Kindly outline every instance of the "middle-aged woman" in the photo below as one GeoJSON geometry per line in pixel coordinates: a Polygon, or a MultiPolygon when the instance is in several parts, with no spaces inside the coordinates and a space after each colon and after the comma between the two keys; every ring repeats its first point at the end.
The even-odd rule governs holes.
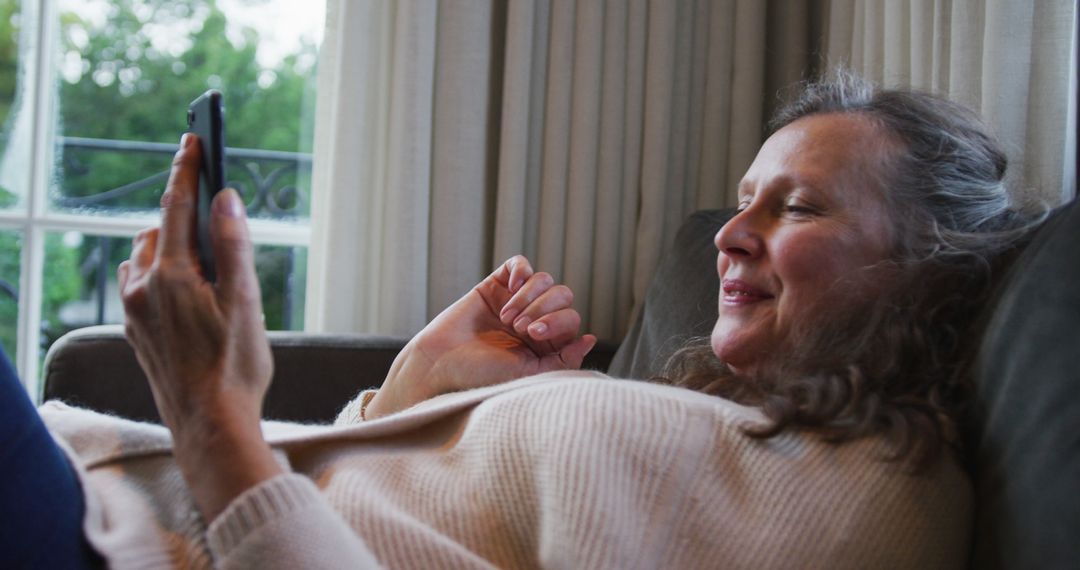
{"type": "Polygon", "coordinates": [[[877,88],[842,73],[810,86],[784,112],[739,186],[739,213],[717,233],[720,312],[710,341],[678,353],[664,382],[622,381],[576,370],[595,339],[579,335],[571,292],[518,257],[509,260],[415,337],[398,358],[381,389],[361,394],[330,427],[260,423],[261,406],[273,366],[260,319],[259,294],[242,205],[232,190],[215,199],[212,224],[219,274],[216,286],[203,281],[190,243],[198,146],[185,137],[164,198],[162,228],[141,233],[119,273],[131,341],[148,376],[167,431],[49,403],[41,409],[47,425],[75,464],[87,506],[83,527],[89,542],[113,567],[161,565],[278,568],[369,567],[735,567],[772,568],[961,567],[965,562],[972,505],[969,482],[958,465],[953,427],[967,398],[965,366],[974,311],[985,296],[994,259],[1031,225],[1013,211],[1004,188],[1005,157],[972,114],[937,97],[877,88]]]}

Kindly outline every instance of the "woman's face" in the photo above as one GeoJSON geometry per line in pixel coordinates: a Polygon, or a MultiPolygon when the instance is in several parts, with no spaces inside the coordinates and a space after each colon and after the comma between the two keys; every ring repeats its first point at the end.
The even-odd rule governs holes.
{"type": "Polygon", "coordinates": [[[720,283],[719,315],[711,337],[713,352],[737,372],[748,372],[782,346],[795,323],[828,325],[830,313],[838,314],[863,299],[872,298],[880,287],[881,279],[862,269],[887,259],[893,238],[889,218],[878,177],[891,150],[880,127],[856,114],[829,114],[804,117],[779,130],[766,141],[739,186],[739,213],[716,234],[720,283]]]}

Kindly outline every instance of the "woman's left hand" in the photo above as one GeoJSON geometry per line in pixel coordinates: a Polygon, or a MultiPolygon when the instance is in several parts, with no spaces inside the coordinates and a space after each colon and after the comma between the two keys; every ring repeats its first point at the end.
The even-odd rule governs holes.
{"type": "Polygon", "coordinates": [[[146,373],[162,420],[173,433],[175,455],[200,508],[209,521],[242,491],[281,472],[260,432],[261,406],[272,375],[272,359],[263,326],[260,295],[242,201],[233,189],[220,192],[212,203],[210,227],[217,272],[217,284],[210,284],[202,276],[195,250],[196,204],[201,150],[194,135],[185,135],[172,167],[168,186],[162,198],[162,227],[142,231],[134,239],[131,258],[118,267],[118,280],[126,316],[126,335],[146,373]]]}
{"type": "Polygon", "coordinates": [[[509,259],[463,297],[446,309],[410,341],[396,359],[382,386],[365,410],[365,417],[371,419],[407,408],[426,399],[446,393],[496,384],[547,371],[579,368],[584,358],[597,342],[593,335],[579,336],[580,316],[572,307],[573,295],[569,288],[555,282],[550,274],[534,272],[527,258],[519,255],[509,259]]]}

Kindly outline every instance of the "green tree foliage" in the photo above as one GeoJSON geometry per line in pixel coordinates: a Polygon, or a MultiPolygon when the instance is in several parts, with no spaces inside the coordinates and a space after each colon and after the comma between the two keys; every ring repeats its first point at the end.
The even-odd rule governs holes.
{"type": "MultiPolygon", "coordinates": [[[[270,68],[263,68],[256,59],[259,35],[249,27],[229,38],[226,19],[213,0],[115,0],[109,3],[105,24],[96,24],[71,12],[63,15],[63,63],[65,80],[61,82],[61,130],[68,136],[116,140],[176,143],[185,126],[187,104],[209,88],[224,92],[227,122],[226,143],[231,147],[287,151],[309,151],[301,129],[300,116],[309,115],[313,97],[308,91],[316,47],[307,45],[270,68]]],[[[61,192],[67,196],[88,196],[135,181],[168,168],[169,155],[68,151],[61,192]]],[[[156,208],[157,196],[150,192],[124,198],[109,205],[132,208],[156,208]]],[[[230,177],[243,185],[242,170],[232,163],[230,177]]],[[[285,182],[305,184],[293,178],[285,182]]]]}
{"type": "MultiPolygon", "coordinates": [[[[11,0],[0,0],[0,126],[4,127],[0,133],[0,153],[7,146],[11,119],[11,109],[15,100],[17,84],[18,64],[18,38],[20,31],[19,21],[20,17],[18,2],[11,0]]],[[[0,208],[10,207],[18,202],[17,196],[9,189],[0,187],[0,208]]]]}
{"type": "Polygon", "coordinates": [[[9,357],[14,358],[16,349],[17,321],[17,308],[20,262],[20,237],[17,233],[9,231],[0,231],[0,344],[9,357]]]}
{"type": "Polygon", "coordinates": [[[19,11],[18,3],[10,0],[0,1],[0,124],[7,120],[14,99],[16,84],[18,48],[19,20],[19,11]]]}

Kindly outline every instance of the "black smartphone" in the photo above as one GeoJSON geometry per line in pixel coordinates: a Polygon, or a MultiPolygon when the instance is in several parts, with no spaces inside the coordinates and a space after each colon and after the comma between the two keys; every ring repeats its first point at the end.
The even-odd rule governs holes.
{"type": "Polygon", "coordinates": [[[204,277],[212,283],[217,279],[209,233],[210,205],[215,195],[225,187],[225,149],[224,108],[221,92],[214,90],[209,90],[189,104],[187,115],[188,131],[196,135],[201,145],[201,160],[197,208],[197,250],[204,277]]]}

